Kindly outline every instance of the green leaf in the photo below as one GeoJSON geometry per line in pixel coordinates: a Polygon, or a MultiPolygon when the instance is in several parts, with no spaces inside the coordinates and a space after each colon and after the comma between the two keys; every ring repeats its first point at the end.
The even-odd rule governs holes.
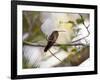
{"type": "Polygon", "coordinates": [[[60,45],[60,48],[64,50],[64,51],[68,51],[67,48],[67,46],[65,45],[60,45]]]}
{"type": "Polygon", "coordinates": [[[74,48],[70,51],[73,52],[77,52],[77,48],[74,48]]]}
{"type": "Polygon", "coordinates": [[[76,24],[72,21],[68,21],[68,23],[70,23],[74,25],[76,24]]]}
{"type": "Polygon", "coordinates": [[[80,18],[79,18],[77,19],[76,20],[77,24],[80,24],[84,22],[84,19],[80,18]]]}

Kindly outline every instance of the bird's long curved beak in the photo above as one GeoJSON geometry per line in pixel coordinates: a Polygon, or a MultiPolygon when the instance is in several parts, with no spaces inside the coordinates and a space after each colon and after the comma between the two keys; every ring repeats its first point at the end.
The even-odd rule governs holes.
{"type": "Polygon", "coordinates": [[[64,30],[58,30],[58,32],[67,32],[64,30]]]}

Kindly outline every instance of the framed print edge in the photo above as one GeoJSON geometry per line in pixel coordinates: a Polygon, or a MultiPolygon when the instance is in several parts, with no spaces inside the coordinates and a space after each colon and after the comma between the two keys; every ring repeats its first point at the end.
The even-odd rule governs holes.
{"type": "Polygon", "coordinates": [[[97,75],[98,71],[98,56],[97,58],[98,54],[98,51],[97,53],[98,49],[98,6],[95,6],[94,11],[95,9],[94,13],[95,17],[94,15],[95,22],[94,20],[95,26],[94,24],[95,28],[95,31],[94,29],[95,35],[94,39],[95,37],[94,44],[95,48],[96,47],[94,51],[95,55],[94,53],[95,57],[95,60],[94,58],[95,63],[95,65],[94,63],[95,69],[94,70],[97,75]]]}
{"type": "Polygon", "coordinates": [[[15,1],[11,1],[11,78],[14,79],[17,77],[17,5],[15,1]],[[16,18],[16,19],[15,20],[15,18],[16,18]],[[13,54],[14,53],[16,54],[13,54]]]}
{"type": "Polygon", "coordinates": [[[97,40],[97,6],[95,5],[88,5],[72,4],[56,3],[39,2],[27,1],[11,1],[11,77],[12,79],[16,79],[31,78],[38,78],[47,77],[51,77],[66,76],[72,76],[77,75],[75,76],[82,75],[86,75],[95,74],[99,73],[96,71],[98,71],[97,66],[97,61],[98,63],[97,58],[97,45],[98,47],[97,43],[98,45],[97,40]],[[68,8],[66,7],[71,8],[78,8],[82,9],[80,8],[87,9],[93,9],[94,11],[94,47],[95,45],[94,54],[94,70],[92,71],[85,71],[75,72],[71,72],[55,73],[39,74],[32,74],[22,75],[18,75],[17,71],[18,71],[17,67],[18,63],[17,65],[17,58],[18,60],[17,55],[17,41],[18,43],[17,39],[17,35],[18,37],[17,32],[17,14],[18,16],[17,11],[17,6],[19,5],[26,5],[26,6],[28,5],[35,6],[33,5],[37,6],[41,6],[56,7],[61,7],[68,8]]]}

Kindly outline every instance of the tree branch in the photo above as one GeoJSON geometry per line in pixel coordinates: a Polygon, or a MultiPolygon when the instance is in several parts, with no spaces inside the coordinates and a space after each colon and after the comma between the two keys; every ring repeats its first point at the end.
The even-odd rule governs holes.
{"type": "Polygon", "coordinates": [[[73,43],[79,41],[83,39],[84,39],[90,35],[90,33],[88,29],[88,28],[90,25],[90,24],[87,26],[85,25],[83,17],[81,14],[79,14],[81,18],[83,21],[82,23],[86,29],[88,33],[87,35],[81,38],[71,42],[73,43]]]}
{"type": "MultiPolygon", "coordinates": [[[[45,44],[39,44],[28,42],[24,41],[23,44],[24,45],[26,45],[38,47],[45,47],[47,45],[45,44]]],[[[87,46],[85,44],[81,44],[77,43],[79,44],[55,44],[52,46],[59,46],[63,45],[64,46],[87,46]]]]}

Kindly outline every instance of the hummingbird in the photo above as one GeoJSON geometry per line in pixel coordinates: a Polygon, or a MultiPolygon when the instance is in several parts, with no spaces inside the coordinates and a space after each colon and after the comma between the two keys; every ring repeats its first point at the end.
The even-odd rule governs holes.
{"type": "Polygon", "coordinates": [[[44,52],[47,52],[53,45],[56,41],[59,35],[58,31],[53,31],[52,33],[48,38],[48,42],[44,50],[44,52]]]}
{"type": "Polygon", "coordinates": [[[49,37],[48,38],[48,42],[44,50],[44,52],[46,52],[51,48],[58,38],[59,34],[58,32],[66,32],[62,30],[63,31],[53,31],[49,37]]]}
{"type": "Polygon", "coordinates": [[[61,60],[57,57],[53,54],[55,53],[52,53],[49,49],[51,48],[58,38],[59,34],[58,32],[66,32],[64,31],[53,31],[49,37],[48,38],[48,42],[45,48],[44,47],[44,52],[47,52],[49,50],[50,53],[61,62],[63,61],[61,60]]]}

